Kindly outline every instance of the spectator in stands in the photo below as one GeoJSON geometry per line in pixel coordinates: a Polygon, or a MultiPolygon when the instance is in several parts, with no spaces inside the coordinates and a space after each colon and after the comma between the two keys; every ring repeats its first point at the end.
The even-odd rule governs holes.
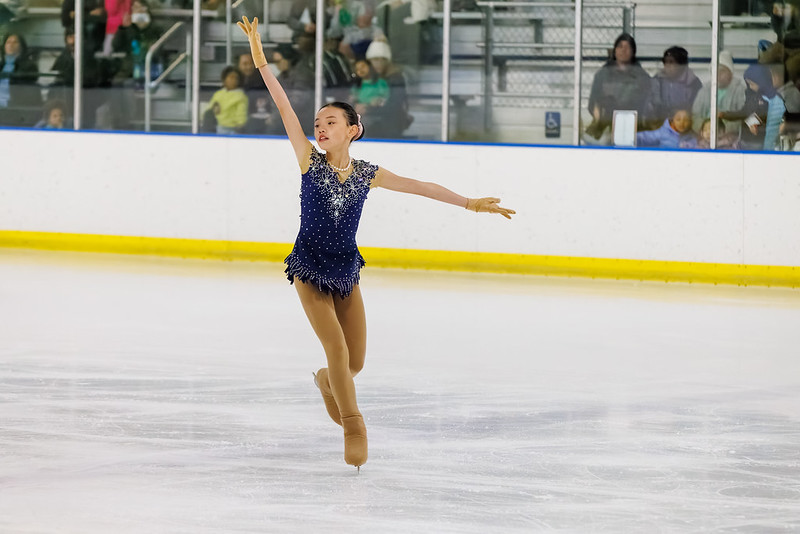
{"type": "MultiPolygon", "coordinates": [[[[123,16],[112,42],[113,52],[125,54],[116,67],[116,77],[118,81],[132,79],[141,87],[145,77],[144,67],[146,54],[151,45],[159,39],[162,33],[161,29],[152,23],[152,16],[149,5],[146,0],[134,0],[131,6],[131,11],[123,16]]],[[[154,80],[163,69],[163,65],[166,59],[162,53],[157,53],[153,59],[151,70],[151,75],[154,80]]]]}
{"type": "Polygon", "coordinates": [[[105,37],[103,48],[104,55],[110,55],[112,51],[112,42],[117,31],[126,19],[131,14],[132,6],[131,0],[104,0],[104,5],[107,15],[105,37]]]}
{"type": "Polygon", "coordinates": [[[771,18],[771,25],[776,34],[776,41],[773,43],[766,41],[759,42],[759,62],[763,64],[771,64],[784,63],[787,58],[800,53],[800,0],[784,0],[772,3],[771,18]]]}
{"type": "Polygon", "coordinates": [[[638,112],[640,128],[646,123],[652,112],[651,87],[651,79],[638,62],[636,58],[636,43],[631,35],[623,33],[615,41],[611,57],[601,69],[595,74],[589,99],[589,108],[593,121],[586,129],[586,133],[595,139],[599,139],[603,133],[611,124],[614,110],[634,110],[638,112]]]}
{"type": "Polygon", "coordinates": [[[355,67],[355,72],[357,76],[356,83],[352,90],[351,101],[358,114],[367,115],[370,107],[378,107],[383,106],[388,99],[390,94],[390,89],[386,80],[378,76],[376,71],[366,59],[356,60],[355,67]]]}
{"type": "Polygon", "coordinates": [[[248,98],[248,119],[244,132],[250,134],[260,134],[267,133],[266,122],[271,110],[269,103],[269,98],[265,92],[266,87],[262,77],[255,67],[250,52],[240,53],[238,60],[238,68],[243,76],[242,88],[248,98]]]}
{"type": "MultiPolygon", "coordinates": [[[[98,111],[105,103],[107,94],[100,87],[105,85],[107,74],[95,55],[88,50],[84,48],[83,57],[82,76],[83,102],[80,127],[85,128],[104,128],[102,121],[98,121],[98,111]]],[[[74,73],[75,39],[74,29],[70,28],[65,33],[65,47],[55,61],[52,68],[58,73],[53,84],[50,89],[50,95],[67,103],[68,107],[68,115],[73,113],[72,105],[74,94],[74,73]]]]}
{"type": "Polygon", "coordinates": [[[661,127],[657,130],[643,131],[637,133],[637,146],[644,147],[677,148],[695,148],[697,145],[697,137],[692,130],[691,110],[687,109],[677,109],[672,113],[670,118],[665,120],[661,127]]]}
{"type": "Polygon", "coordinates": [[[292,38],[295,43],[303,35],[309,35],[315,38],[316,28],[316,0],[292,0],[290,10],[287,21],[287,24],[292,31],[292,38]]]}
{"type": "Polygon", "coordinates": [[[373,106],[366,110],[365,118],[367,117],[371,126],[370,135],[376,138],[399,138],[414,120],[408,111],[407,89],[405,77],[401,69],[392,63],[392,52],[388,42],[381,40],[373,40],[366,52],[366,58],[379,77],[386,81],[389,87],[389,96],[382,106],[373,106]]]}
{"type": "MultiPolygon", "coordinates": [[[[84,10],[83,16],[84,32],[84,51],[93,55],[97,52],[102,50],[105,39],[107,16],[104,5],[104,0],[84,0],[83,6],[84,10]]],[[[75,0],[64,0],[62,5],[61,14],[62,25],[66,31],[75,29],[75,0]]]]}
{"type": "Polygon", "coordinates": [[[325,92],[325,96],[333,98],[336,101],[345,101],[349,95],[350,90],[355,80],[355,75],[349,61],[339,50],[339,46],[341,42],[341,38],[333,35],[329,32],[324,43],[323,54],[323,71],[325,92]]]}
{"type": "MultiPolygon", "coordinates": [[[[718,119],[717,128],[717,137],[716,148],[723,150],[728,149],[736,150],[740,148],[739,135],[735,132],[727,132],[725,123],[722,119],[718,119]]],[[[706,118],[701,125],[697,141],[697,148],[708,149],[711,147],[711,118],[706,118]]]]}
{"type": "Polygon", "coordinates": [[[236,67],[228,66],[222,72],[223,87],[214,93],[208,105],[207,115],[212,112],[215,120],[217,134],[230,135],[241,133],[247,123],[248,99],[242,88],[243,77],[241,72],[236,67]]]}
{"type": "Polygon", "coordinates": [[[23,36],[17,33],[10,33],[4,38],[0,52],[0,110],[0,123],[8,125],[30,125],[32,121],[28,113],[31,108],[37,108],[41,106],[41,89],[35,84],[38,77],[38,66],[29,52],[26,42],[23,36]]]}
{"type": "MultiPolygon", "coordinates": [[[[734,65],[731,53],[723,50],[719,55],[719,64],[717,80],[718,85],[717,100],[717,114],[741,109],[745,102],[746,84],[742,78],[734,77],[734,65]]],[[[705,119],[710,117],[710,107],[711,94],[710,87],[704,87],[699,91],[692,107],[694,125],[703,124],[705,119]]],[[[733,132],[739,132],[741,123],[737,121],[726,122],[726,130],[733,132]]]]}
{"type": "Polygon", "coordinates": [[[662,58],[663,68],[653,77],[653,100],[656,111],[656,118],[659,123],[668,117],[671,111],[677,109],[691,109],[702,83],[688,65],[689,61],[688,52],[685,48],[678,46],[672,46],[665,51],[662,58]]]}
{"type": "Polygon", "coordinates": [[[67,118],[67,107],[65,102],[56,99],[46,101],[41,120],[33,126],[34,128],[43,129],[72,129],[72,121],[67,118]]]}
{"type": "MultiPolygon", "coordinates": [[[[314,75],[313,70],[309,70],[306,64],[297,64],[302,57],[290,44],[280,44],[273,53],[272,63],[279,70],[278,79],[288,96],[293,106],[298,112],[298,117],[304,129],[313,127],[314,113],[314,75]]],[[[268,126],[269,134],[281,135],[285,133],[281,119],[277,118],[268,126]]]]}
{"type": "MultiPolygon", "coordinates": [[[[744,121],[752,137],[747,138],[747,148],[757,150],[765,150],[770,151],[775,149],[785,108],[783,101],[777,93],[775,86],[779,76],[775,73],[784,71],[781,65],[773,70],[761,64],[753,64],[745,71],[744,78],[751,93],[757,101],[757,108],[744,121]]],[[[745,134],[743,130],[742,138],[744,146],[745,140],[745,134]]],[[[751,102],[752,107],[756,105],[751,102]]]]}
{"type": "Polygon", "coordinates": [[[334,22],[340,22],[343,36],[339,49],[341,53],[351,60],[365,58],[367,48],[374,39],[380,39],[384,38],[383,30],[373,24],[374,9],[364,2],[355,0],[350,2],[348,7],[341,7],[340,15],[346,16],[333,17],[334,22]]]}

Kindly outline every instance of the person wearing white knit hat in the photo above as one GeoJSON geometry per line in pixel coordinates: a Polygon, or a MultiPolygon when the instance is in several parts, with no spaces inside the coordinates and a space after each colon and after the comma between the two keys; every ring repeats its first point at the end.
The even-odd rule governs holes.
{"type": "MultiPolygon", "coordinates": [[[[718,86],[717,97],[717,113],[723,112],[736,111],[744,106],[746,86],[742,78],[734,76],[734,62],[731,53],[723,49],[719,54],[717,82],[718,86]]],[[[711,97],[710,90],[710,84],[706,84],[698,93],[692,108],[693,124],[698,131],[704,120],[709,118],[711,97]]],[[[726,121],[726,131],[737,131],[741,126],[741,121],[726,121]]]]}

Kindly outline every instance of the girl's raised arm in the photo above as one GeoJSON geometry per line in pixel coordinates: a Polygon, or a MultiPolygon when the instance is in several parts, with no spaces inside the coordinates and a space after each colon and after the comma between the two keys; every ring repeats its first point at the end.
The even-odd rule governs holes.
{"type": "Polygon", "coordinates": [[[286,131],[302,170],[306,164],[311,145],[303,131],[298,118],[284,90],[275,76],[268,67],[266,58],[264,54],[260,36],[257,30],[258,20],[256,16],[251,24],[245,15],[242,21],[237,23],[248,38],[250,45],[252,58],[256,67],[259,71],[280,114],[286,131]]]}
{"type": "Polygon", "coordinates": [[[462,196],[438,184],[430,182],[424,182],[409,178],[399,176],[385,169],[380,166],[372,185],[394,191],[420,195],[436,200],[465,208],[477,212],[497,213],[509,219],[516,211],[499,206],[500,199],[492,197],[478,198],[473,199],[462,196]]]}

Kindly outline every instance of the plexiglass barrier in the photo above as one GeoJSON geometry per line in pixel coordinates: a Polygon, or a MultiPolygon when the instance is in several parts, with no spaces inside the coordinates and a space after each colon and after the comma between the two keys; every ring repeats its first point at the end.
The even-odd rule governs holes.
{"type": "Polygon", "coordinates": [[[223,135],[281,135],[283,127],[258,72],[254,70],[247,43],[235,23],[242,15],[259,16],[266,55],[310,135],[313,112],[322,103],[338,100],[350,101],[362,115],[368,138],[503,143],[788,151],[799,150],[800,78],[800,1],[655,1],[333,0],[181,0],[114,2],[91,0],[31,0],[0,5],[0,26],[3,38],[0,78],[0,123],[5,127],[196,133],[223,135]]]}

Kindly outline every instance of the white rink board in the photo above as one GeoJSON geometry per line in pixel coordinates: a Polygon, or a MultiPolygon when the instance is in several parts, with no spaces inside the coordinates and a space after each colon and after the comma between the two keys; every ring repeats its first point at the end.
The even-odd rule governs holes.
{"type": "MultiPolygon", "coordinates": [[[[373,189],[366,205],[358,239],[361,246],[587,257],[768,265],[800,265],[800,160],[797,155],[614,150],[415,143],[356,142],[351,152],[357,158],[368,159],[400,175],[437,182],[467,196],[497,196],[519,213],[512,222],[496,216],[478,215],[424,199],[373,189]]],[[[114,134],[0,130],[0,141],[9,153],[0,182],[0,230],[9,230],[288,243],[293,242],[299,223],[299,173],[288,140],[169,135],[114,134]]]]}

